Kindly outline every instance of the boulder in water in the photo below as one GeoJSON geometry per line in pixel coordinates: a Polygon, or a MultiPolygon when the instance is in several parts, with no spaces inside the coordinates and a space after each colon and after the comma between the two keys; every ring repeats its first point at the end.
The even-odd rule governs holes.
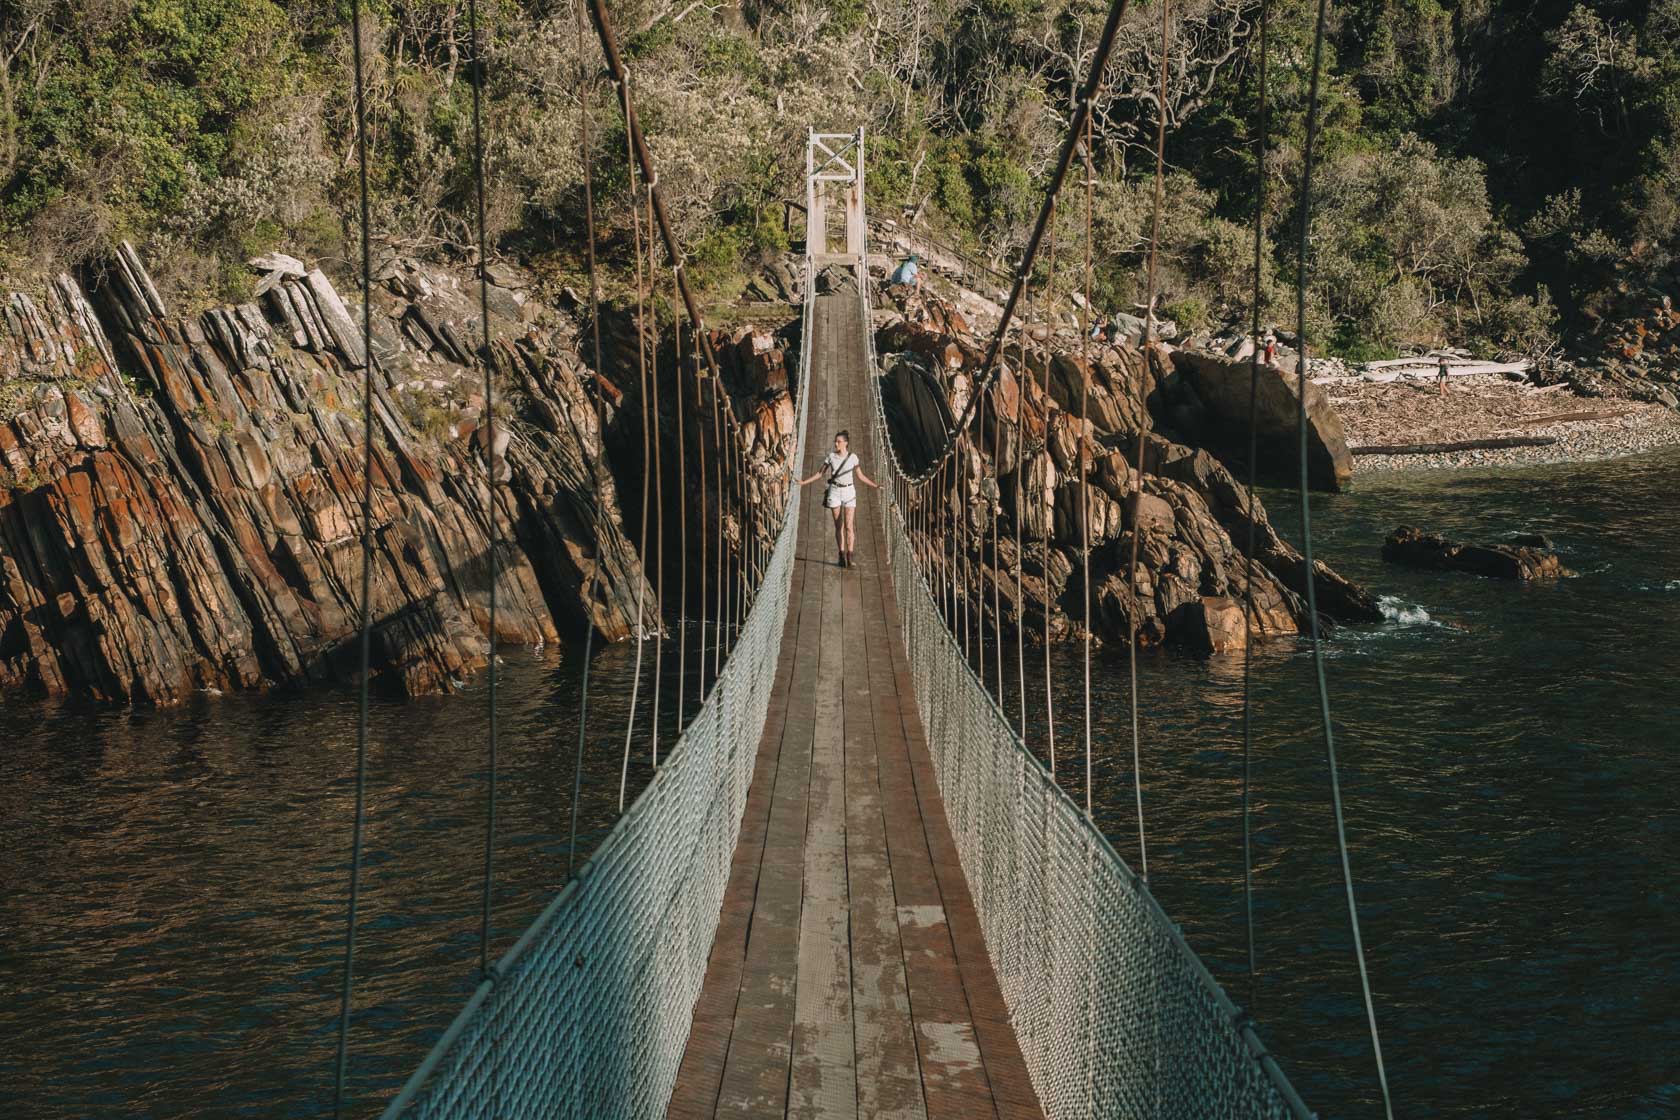
{"type": "Polygon", "coordinates": [[[1246,648],[1247,642],[1243,608],[1240,602],[1224,596],[1203,596],[1181,607],[1171,622],[1171,631],[1178,640],[1202,652],[1213,653],[1237,652],[1246,648]]]}
{"type": "Polygon", "coordinates": [[[1486,577],[1519,580],[1555,579],[1575,574],[1564,567],[1556,553],[1539,547],[1517,544],[1465,544],[1412,527],[1402,526],[1388,537],[1381,554],[1385,561],[1421,569],[1462,571],[1486,577]]]}

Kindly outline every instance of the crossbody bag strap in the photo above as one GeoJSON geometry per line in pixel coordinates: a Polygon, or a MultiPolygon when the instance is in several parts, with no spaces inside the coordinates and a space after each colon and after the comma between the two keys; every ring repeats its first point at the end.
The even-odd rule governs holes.
{"type": "Polygon", "coordinates": [[[849,482],[843,484],[837,482],[838,478],[843,474],[849,475],[857,467],[857,458],[855,453],[847,456],[840,466],[834,469],[828,480],[828,486],[833,487],[849,486],[853,484],[849,482]]]}

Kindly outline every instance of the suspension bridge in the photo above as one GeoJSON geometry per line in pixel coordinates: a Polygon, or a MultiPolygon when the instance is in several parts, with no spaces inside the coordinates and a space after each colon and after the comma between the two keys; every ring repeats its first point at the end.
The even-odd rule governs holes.
{"type": "MultiPolygon", "coordinates": [[[[829,431],[850,429],[855,450],[882,487],[858,512],[855,565],[837,564],[825,510],[790,486],[779,529],[764,556],[740,556],[732,605],[717,580],[720,630],[740,620],[732,650],[650,782],[507,954],[489,959],[495,779],[493,722],[480,983],[384,1113],[387,1120],[498,1117],[996,1117],[1311,1117],[1244,1012],[1222,990],[1136,873],[1027,745],[995,692],[987,687],[953,628],[974,593],[956,585],[962,519],[938,512],[962,470],[950,454],[982,403],[1063,180],[1082,150],[1088,163],[1090,106],[1126,3],[1116,0],[981,376],[940,460],[916,474],[901,468],[889,435],[875,352],[862,133],[808,135],[805,184],[807,217],[794,462],[802,475],[818,465],[829,431]]],[[[652,278],[657,234],[702,362],[712,363],[604,6],[588,6],[626,122],[639,264],[652,278]]],[[[361,826],[358,795],[336,1105],[341,1113],[352,1001],[361,826]]],[[[718,493],[745,502],[738,464],[718,462],[718,493]]]]}

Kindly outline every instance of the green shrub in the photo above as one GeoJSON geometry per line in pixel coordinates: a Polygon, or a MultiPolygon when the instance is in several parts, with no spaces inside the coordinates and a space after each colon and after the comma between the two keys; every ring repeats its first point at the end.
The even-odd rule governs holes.
{"type": "Polygon", "coordinates": [[[1181,331],[1192,332],[1205,329],[1211,324],[1207,306],[1201,299],[1194,297],[1185,297],[1164,306],[1161,314],[1176,322],[1181,331]]]}

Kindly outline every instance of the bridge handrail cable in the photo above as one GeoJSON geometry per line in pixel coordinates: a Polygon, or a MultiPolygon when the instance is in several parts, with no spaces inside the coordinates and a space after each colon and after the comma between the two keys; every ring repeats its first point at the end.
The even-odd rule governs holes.
{"type": "Polygon", "coordinates": [[[1261,1042],[1244,1012],[1230,999],[1149,890],[1083,809],[1055,782],[978,677],[942,617],[909,538],[904,516],[912,481],[901,468],[887,429],[872,323],[868,258],[858,265],[858,288],[870,362],[872,423],[884,487],[898,499],[880,510],[915,697],[954,839],[989,951],[1040,1101],[1051,1120],[1118,1115],[1308,1118],[1313,1116],[1261,1042]]]}
{"type": "MultiPolygon", "coordinates": [[[[661,1115],[673,1089],[694,1006],[705,973],[775,675],[790,592],[800,507],[800,489],[791,489],[767,570],[735,648],[705,703],[694,715],[653,779],[612,827],[602,844],[492,968],[384,1113],[385,1120],[522,1115],[606,1118],[661,1115]]],[[[796,456],[804,453],[809,395],[806,391],[812,294],[807,296],[802,334],[796,456]]],[[[814,293],[814,269],[806,261],[806,292],[814,293]]]]}

